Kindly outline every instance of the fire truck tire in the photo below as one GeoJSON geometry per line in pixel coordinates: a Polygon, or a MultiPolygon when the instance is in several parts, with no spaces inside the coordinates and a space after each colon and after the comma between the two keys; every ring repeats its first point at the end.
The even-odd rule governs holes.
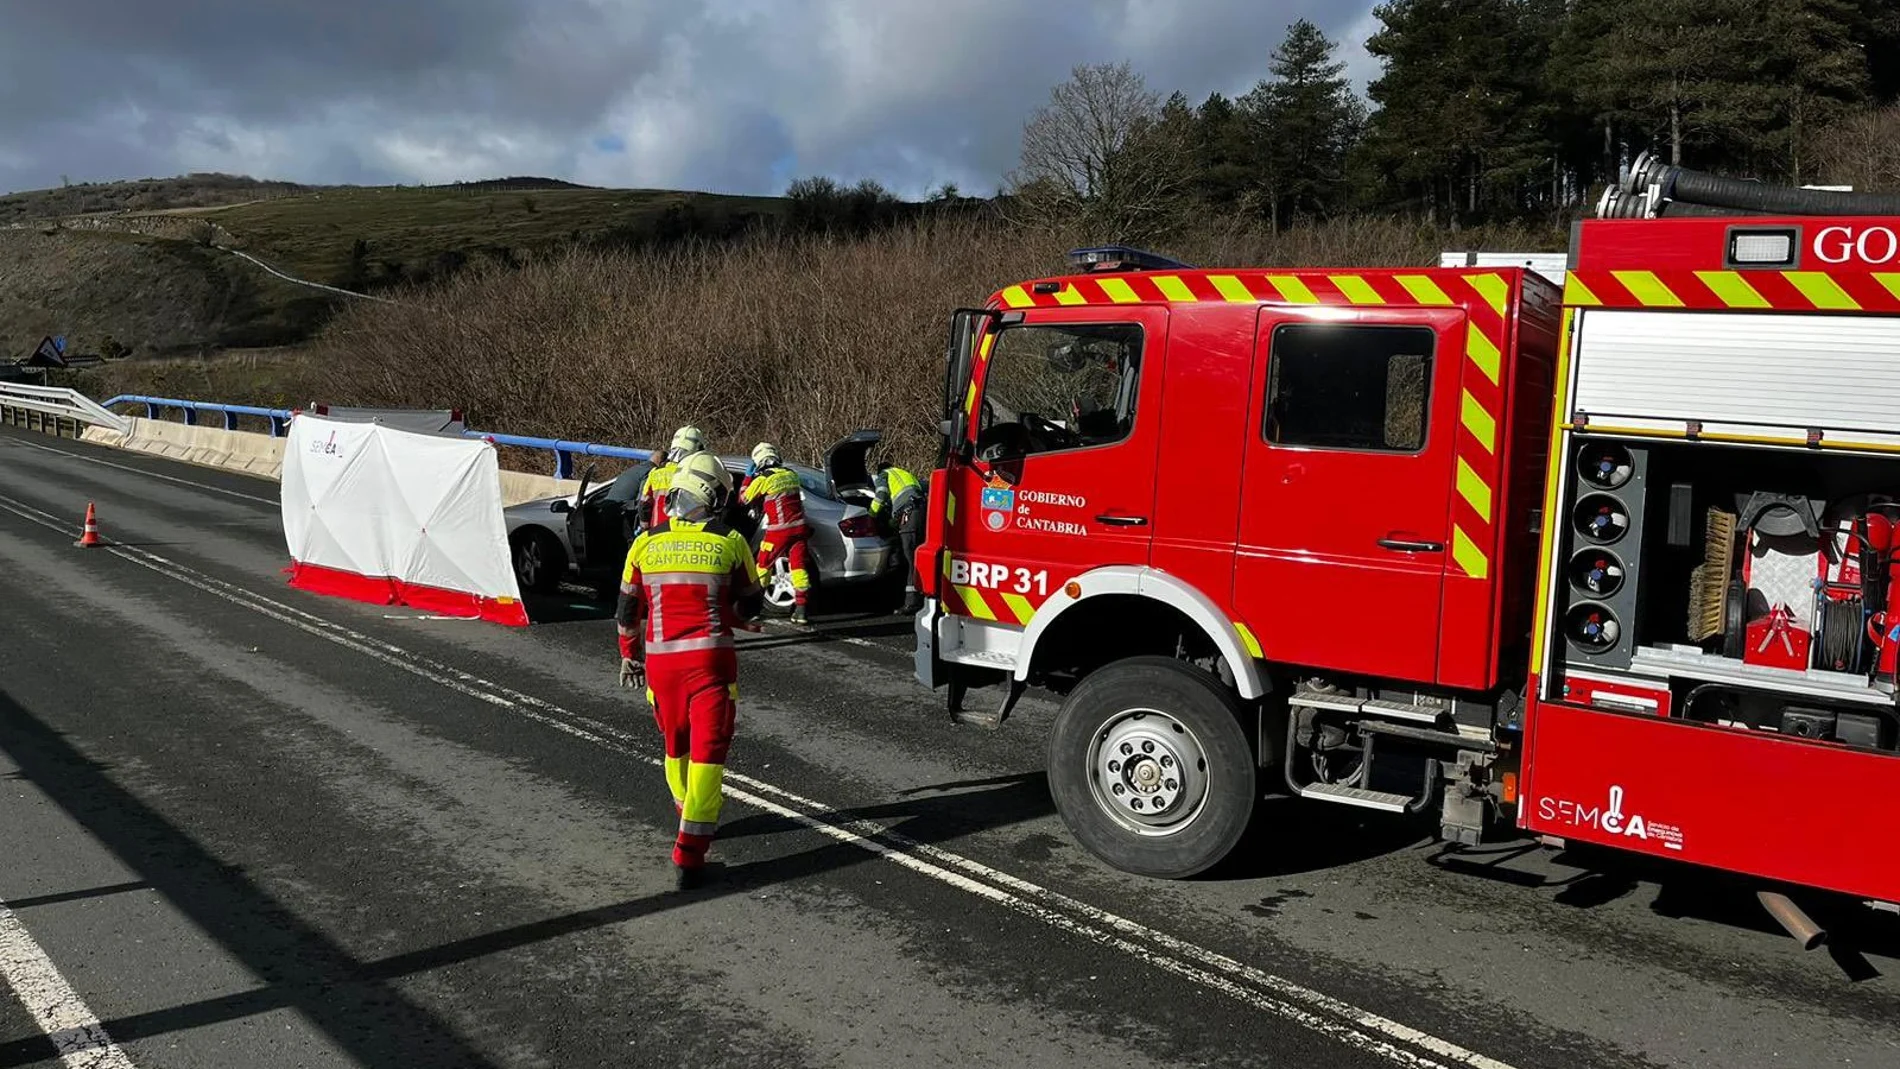
{"type": "Polygon", "coordinates": [[[1047,768],[1053,800],[1076,841],[1109,865],[1134,874],[1169,879],[1189,878],[1216,865],[1234,849],[1249,825],[1257,795],[1255,755],[1244,728],[1237,696],[1207,672],[1167,657],[1137,657],[1114,663],[1086,677],[1071,693],[1058,713],[1050,737],[1047,768]]]}

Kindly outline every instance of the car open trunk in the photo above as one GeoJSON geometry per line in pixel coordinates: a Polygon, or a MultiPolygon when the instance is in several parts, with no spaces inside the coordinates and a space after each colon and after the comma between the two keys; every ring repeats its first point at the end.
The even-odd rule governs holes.
{"type": "Polygon", "coordinates": [[[834,496],[845,502],[867,507],[874,494],[873,482],[868,460],[869,452],[882,441],[879,432],[860,429],[834,444],[826,454],[825,471],[834,496]]]}

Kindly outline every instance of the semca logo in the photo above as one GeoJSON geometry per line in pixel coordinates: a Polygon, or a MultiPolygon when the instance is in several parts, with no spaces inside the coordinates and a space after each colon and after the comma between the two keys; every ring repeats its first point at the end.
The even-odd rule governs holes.
{"type": "Polygon", "coordinates": [[[341,457],[344,453],[336,441],[336,432],[332,431],[327,440],[313,440],[310,444],[310,452],[314,454],[331,455],[341,457]]]}
{"type": "Polygon", "coordinates": [[[1625,809],[1625,789],[1619,785],[1611,785],[1608,790],[1607,805],[1601,805],[1545,796],[1537,802],[1537,814],[1540,821],[1593,830],[1613,836],[1656,842],[1666,849],[1678,851],[1683,850],[1683,833],[1679,827],[1657,822],[1643,814],[1625,809]]]}

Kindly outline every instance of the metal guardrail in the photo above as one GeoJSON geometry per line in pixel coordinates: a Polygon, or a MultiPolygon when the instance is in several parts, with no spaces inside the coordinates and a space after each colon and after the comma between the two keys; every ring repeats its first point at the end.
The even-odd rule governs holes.
{"type": "Polygon", "coordinates": [[[128,425],[123,418],[82,394],[69,388],[40,386],[21,383],[0,383],[0,422],[26,426],[32,429],[45,430],[50,416],[55,435],[70,421],[77,437],[79,424],[104,426],[121,433],[128,431],[128,425]]]}
{"type": "MultiPolygon", "coordinates": [[[[238,430],[238,416],[251,416],[269,420],[271,436],[282,436],[296,410],[269,408],[127,394],[113,397],[102,403],[101,411],[119,404],[144,405],[146,417],[156,419],[167,409],[183,410],[187,425],[196,425],[201,414],[216,413],[222,416],[224,430],[238,430]]],[[[653,451],[620,446],[482,431],[469,429],[463,435],[499,445],[545,450],[553,454],[555,479],[572,479],[576,457],[591,456],[637,460],[650,460],[653,451]]]]}

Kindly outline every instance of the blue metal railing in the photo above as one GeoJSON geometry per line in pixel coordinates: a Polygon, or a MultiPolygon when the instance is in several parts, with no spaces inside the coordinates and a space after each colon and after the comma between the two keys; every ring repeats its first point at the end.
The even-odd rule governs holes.
{"type": "MultiPolygon", "coordinates": [[[[292,410],[126,394],[107,399],[101,406],[107,408],[121,404],[144,405],[147,418],[158,419],[163,411],[170,409],[183,410],[186,425],[197,425],[199,413],[220,413],[225,430],[238,430],[238,416],[249,416],[268,419],[270,436],[278,437],[286,433],[287,424],[294,414],[292,410]]],[[[495,444],[546,450],[554,455],[554,478],[564,479],[573,478],[574,458],[578,456],[592,456],[649,461],[653,455],[651,450],[583,442],[466,429],[463,434],[495,444]]]]}

